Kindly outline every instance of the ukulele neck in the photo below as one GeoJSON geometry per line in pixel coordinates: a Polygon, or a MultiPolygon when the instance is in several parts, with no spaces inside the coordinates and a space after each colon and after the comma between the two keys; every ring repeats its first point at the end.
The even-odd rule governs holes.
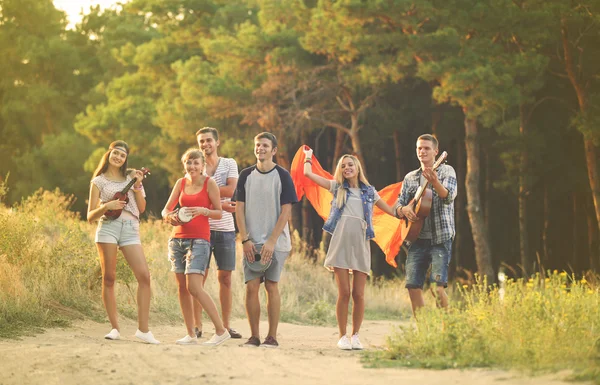
{"type": "Polygon", "coordinates": [[[124,188],[121,192],[123,194],[127,194],[130,189],[137,180],[137,179],[135,176],[124,188]]]}

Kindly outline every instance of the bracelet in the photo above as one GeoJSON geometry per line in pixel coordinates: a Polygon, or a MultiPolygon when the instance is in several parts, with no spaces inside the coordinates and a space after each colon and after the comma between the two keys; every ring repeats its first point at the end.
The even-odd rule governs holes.
{"type": "Polygon", "coordinates": [[[241,242],[243,244],[251,240],[252,239],[248,238],[246,239],[241,242]]]}
{"type": "Polygon", "coordinates": [[[403,207],[402,205],[399,206],[397,206],[394,212],[395,216],[399,219],[403,218],[404,215],[400,216],[398,213],[398,211],[399,209],[401,213],[403,211],[401,211],[403,207]]]}
{"type": "Polygon", "coordinates": [[[305,159],[304,163],[308,163],[312,165],[312,160],[310,159],[305,159]]]}
{"type": "Polygon", "coordinates": [[[134,187],[136,186],[132,187],[133,192],[134,191],[142,191],[143,189],[143,185],[139,185],[141,186],[138,188],[134,187]]]}

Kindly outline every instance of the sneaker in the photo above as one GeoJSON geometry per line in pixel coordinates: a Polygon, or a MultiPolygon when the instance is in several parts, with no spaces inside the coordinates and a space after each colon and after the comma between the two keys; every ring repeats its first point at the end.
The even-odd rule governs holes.
{"type": "Polygon", "coordinates": [[[194,332],[197,338],[201,338],[202,336],[202,330],[199,330],[196,326],[194,332]]]}
{"type": "Polygon", "coordinates": [[[247,340],[247,342],[239,346],[246,347],[250,347],[255,348],[253,347],[258,347],[261,345],[260,340],[258,337],[252,336],[247,340]]]}
{"type": "Polygon", "coordinates": [[[230,335],[232,339],[241,339],[242,337],[242,335],[234,329],[230,328],[231,329],[228,329],[230,335]]]}
{"type": "Polygon", "coordinates": [[[261,346],[267,348],[277,348],[279,345],[277,341],[274,337],[270,336],[267,336],[265,340],[262,344],[261,346]]]}
{"type": "Polygon", "coordinates": [[[142,332],[138,329],[135,334],[135,338],[136,337],[141,340],[145,343],[152,344],[159,344],[160,342],[161,341],[156,340],[153,335],[151,331],[149,331],[145,333],[142,332]]]}
{"type": "Polygon", "coordinates": [[[181,345],[188,345],[197,344],[197,337],[194,335],[193,337],[188,335],[186,335],[186,336],[176,341],[176,344],[181,345]]]}
{"type": "Polygon", "coordinates": [[[359,339],[358,333],[355,334],[351,336],[351,348],[354,350],[363,350],[363,347],[359,339]]]}
{"type": "Polygon", "coordinates": [[[120,340],[120,332],[116,329],[113,328],[109,333],[104,336],[105,339],[112,340],[120,340]]]}
{"type": "Polygon", "coordinates": [[[352,345],[350,339],[345,335],[341,337],[337,344],[337,347],[342,350],[352,350],[352,345]]]}
{"type": "Polygon", "coordinates": [[[202,345],[207,346],[217,346],[223,343],[227,340],[231,338],[230,334],[226,329],[225,332],[221,335],[220,336],[215,333],[209,340],[203,343],[202,344],[202,345]]]}

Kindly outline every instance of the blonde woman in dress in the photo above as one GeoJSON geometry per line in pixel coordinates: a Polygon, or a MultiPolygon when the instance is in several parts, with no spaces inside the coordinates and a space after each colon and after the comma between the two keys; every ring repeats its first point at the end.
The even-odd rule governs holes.
{"type": "Polygon", "coordinates": [[[345,350],[363,350],[359,337],[359,331],[364,317],[365,301],[365,288],[371,265],[370,240],[375,237],[372,225],[373,207],[376,206],[389,215],[394,215],[392,208],[380,198],[374,187],[369,184],[362,170],[361,164],[355,156],[347,154],[341,157],[336,167],[333,181],[312,173],[312,150],[304,146],[305,160],[303,172],[305,176],[320,186],[329,190],[334,196],[329,216],[322,229],[332,234],[324,266],[333,270],[338,288],[338,296],[336,306],[336,314],[339,330],[338,348],[345,350]],[[352,333],[350,339],[347,335],[348,305],[352,297],[352,333]]]}

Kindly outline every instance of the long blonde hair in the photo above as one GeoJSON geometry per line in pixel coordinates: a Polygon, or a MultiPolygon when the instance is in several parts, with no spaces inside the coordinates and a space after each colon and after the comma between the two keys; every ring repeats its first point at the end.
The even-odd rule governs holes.
{"type": "Polygon", "coordinates": [[[344,154],[339,160],[336,167],[334,175],[334,179],[338,185],[337,195],[336,200],[336,207],[341,208],[345,205],[346,201],[346,192],[343,185],[344,179],[343,172],[341,171],[341,167],[342,163],[345,158],[349,158],[353,161],[357,168],[358,172],[358,180],[368,186],[370,185],[364,174],[361,163],[356,156],[349,154],[344,154]]]}

